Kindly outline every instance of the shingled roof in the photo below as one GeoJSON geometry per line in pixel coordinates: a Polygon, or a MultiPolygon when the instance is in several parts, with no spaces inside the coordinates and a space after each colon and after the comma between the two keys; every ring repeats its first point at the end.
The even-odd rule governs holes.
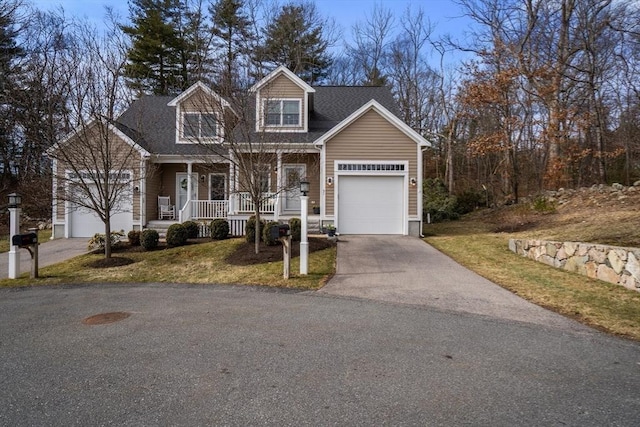
{"type": "MultiPolygon", "coordinates": [[[[196,155],[211,154],[210,147],[205,147],[201,144],[176,144],[176,108],[166,105],[175,97],[167,96],[142,96],[131,105],[117,120],[115,124],[120,130],[152,154],[169,155],[196,155]]],[[[312,143],[321,136],[368,102],[373,99],[379,103],[394,114],[398,116],[398,108],[390,90],[385,87],[355,86],[316,86],[310,102],[309,131],[305,133],[273,133],[281,138],[286,135],[286,141],[292,143],[312,143]]],[[[263,137],[269,133],[262,133],[259,137],[263,137]]],[[[247,117],[253,117],[252,113],[247,117]]]]}

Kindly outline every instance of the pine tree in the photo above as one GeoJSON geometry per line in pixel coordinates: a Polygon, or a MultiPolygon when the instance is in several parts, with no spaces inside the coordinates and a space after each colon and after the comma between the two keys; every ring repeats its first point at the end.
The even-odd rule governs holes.
{"type": "Polygon", "coordinates": [[[222,51],[221,57],[222,67],[219,80],[220,93],[226,96],[230,95],[238,86],[236,68],[238,57],[247,52],[247,42],[252,36],[249,19],[243,10],[244,4],[244,0],[219,0],[211,6],[210,11],[213,23],[212,32],[215,39],[214,45],[222,51]]]}
{"type": "Polygon", "coordinates": [[[16,115],[16,80],[20,71],[16,63],[24,54],[23,50],[19,47],[16,40],[17,34],[15,23],[15,14],[18,3],[7,2],[0,5],[0,158],[0,175],[1,173],[0,184],[5,185],[13,178],[12,167],[14,160],[14,146],[11,135],[14,129],[17,120],[16,115]]]}
{"type": "Polygon", "coordinates": [[[302,3],[298,5],[290,4],[284,6],[275,20],[264,29],[265,42],[261,49],[262,56],[274,67],[284,65],[299,76],[309,84],[314,84],[325,77],[332,62],[332,57],[326,52],[329,44],[323,33],[323,21],[320,19],[313,3],[302,3]]]}
{"type": "Polygon", "coordinates": [[[121,27],[125,34],[129,35],[132,40],[132,45],[128,53],[129,63],[125,69],[125,74],[131,87],[139,93],[152,93],[158,95],[172,94],[185,89],[188,85],[186,70],[187,62],[182,54],[185,47],[184,40],[180,37],[179,28],[176,21],[180,16],[183,5],[180,0],[130,0],[130,18],[133,25],[121,27]]]}

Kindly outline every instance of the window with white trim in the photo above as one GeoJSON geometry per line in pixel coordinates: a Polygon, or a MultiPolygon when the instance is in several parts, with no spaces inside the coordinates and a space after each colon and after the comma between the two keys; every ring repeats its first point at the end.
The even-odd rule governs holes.
{"type": "Polygon", "coordinates": [[[191,112],[186,112],[182,114],[181,138],[189,140],[198,140],[215,139],[218,135],[218,122],[216,114],[211,113],[191,112]]]}
{"type": "Polygon", "coordinates": [[[301,100],[274,99],[264,101],[264,125],[270,127],[296,127],[301,125],[301,100]]]}

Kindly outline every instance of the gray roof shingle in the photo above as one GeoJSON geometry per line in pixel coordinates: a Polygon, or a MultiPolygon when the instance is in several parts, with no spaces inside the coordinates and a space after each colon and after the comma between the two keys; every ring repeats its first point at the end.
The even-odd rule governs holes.
{"type": "MultiPolygon", "coordinates": [[[[115,124],[120,130],[152,154],[171,155],[197,155],[212,154],[211,147],[200,144],[176,144],[176,109],[167,105],[174,97],[168,96],[143,96],[134,102],[117,120],[115,124]]],[[[398,115],[398,108],[390,90],[385,87],[341,86],[317,86],[313,95],[312,108],[309,118],[309,131],[305,133],[272,134],[280,138],[286,137],[286,141],[292,143],[312,143],[321,136],[368,102],[374,99],[394,114],[398,115]]],[[[253,108],[248,117],[254,117],[253,108]]],[[[257,136],[253,131],[253,137],[257,136]]]]}

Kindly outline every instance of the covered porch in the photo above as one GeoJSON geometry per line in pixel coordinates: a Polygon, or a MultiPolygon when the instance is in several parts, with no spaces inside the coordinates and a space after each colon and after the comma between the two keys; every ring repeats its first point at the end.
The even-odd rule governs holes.
{"type": "MultiPolygon", "coordinates": [[[[216,219],[247,218],[256,212],[256,204],[248,191],[241,191],[241,177],[233,162],[224,160],[214,163],[177,158],[156,163],[157,174],[149,180],[147,187],[147,222],[158,221],[184,222],[190,220],[207,222],[216,219]]],[[[304,178],[310,182],[309,203],[309,213],[319,215],[320,186],[318,164],[318,155],[314,153],[293,156],[285,153],[274,155],[274,162],[263,164],[257,179],[262,190],[258,208],[265,219],[278,220],[282,218],[298,217],[300,213],[300,196],[299,181],[304,178]]]]}

